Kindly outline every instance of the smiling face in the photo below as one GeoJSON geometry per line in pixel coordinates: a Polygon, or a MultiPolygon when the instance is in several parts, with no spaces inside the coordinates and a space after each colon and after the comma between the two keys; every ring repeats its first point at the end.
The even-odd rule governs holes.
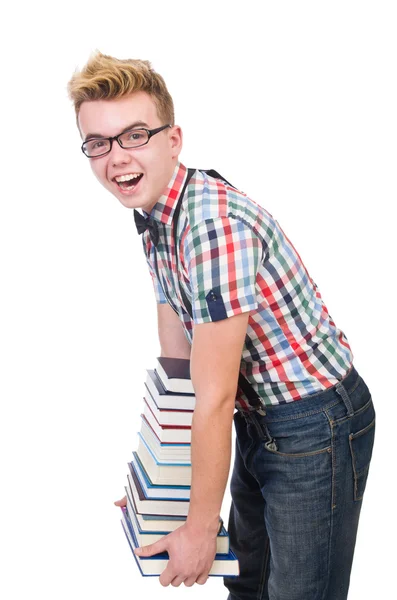
{"type": "MultiPolygon", "coordinates": [[[[146,145],[136,148],[122,148],[114,139],[111,152],[106,155],[87,159],[98,181],[116,197],[126,208],[143,208],[148,214],[164,192],[171,178],[182,147],[182,131],[177,125],[171,128],[167,128],[153,136],[146,145]],[[116,176],[134,174],[134,185],[127,189],[122,189],[115,180],[116,176]]],[[[112,137],[131,127],[153,129],[166,124],[160,121],[155,103],[148,93],[140,91],[118,99],[86,101],[81,104],[78,120],[83,141],[89,137],[112,137]]]]}

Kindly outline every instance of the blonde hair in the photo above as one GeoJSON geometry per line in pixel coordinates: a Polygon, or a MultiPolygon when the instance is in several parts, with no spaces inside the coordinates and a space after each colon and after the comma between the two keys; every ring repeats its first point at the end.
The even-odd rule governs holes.
{"type": "Polygon", "coordinates": [[[103,54],[97,49],[91,56],[84,68],[80,71],[76,70],[67,85],[68,94],[74,105],[77,126],[80,132],[78,121],[78,116],[81,104],[85,101],[90,101],[102,99],[109,100],[123,97],[137,91],[145,91],[152,97],[157,109],[158,116],[166,124],[174,125],[174,107],[172,98],[168,91],[164,79],[152,67],[150,61],[135,59],[128,59],[122,60],[103,54]]]}

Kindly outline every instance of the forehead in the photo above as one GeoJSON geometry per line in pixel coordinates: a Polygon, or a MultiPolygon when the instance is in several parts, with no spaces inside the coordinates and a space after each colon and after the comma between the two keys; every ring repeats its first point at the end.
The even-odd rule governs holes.
{"type": "Polygon", "coordinates": [[[106,137],[115,135],[123,129],[137,121],[145,122],[151,128],[161,125],[157,112],[156,106],[152,98],[146,92],[136,92],[118,99],[86,101],[81,104],[78,119],[80,129],[83,139],[90,133],[99,134],[106,137]]]}

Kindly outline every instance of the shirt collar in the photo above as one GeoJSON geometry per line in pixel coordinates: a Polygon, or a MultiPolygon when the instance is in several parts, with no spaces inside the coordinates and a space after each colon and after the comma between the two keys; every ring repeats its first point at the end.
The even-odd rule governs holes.
{"type": "MultiPolygon", "coordinates": [[[[176,165],[171,179],[164,193],[153,207],[150,213],[151,218],[169,225],[171,225],[175,208],[179,198],[180,193],[187,176],[187,169],[183,164],[178,161],[176,165]]],[[[150,215],[142,209],[142,211],[145,217],[150,215]]]]}

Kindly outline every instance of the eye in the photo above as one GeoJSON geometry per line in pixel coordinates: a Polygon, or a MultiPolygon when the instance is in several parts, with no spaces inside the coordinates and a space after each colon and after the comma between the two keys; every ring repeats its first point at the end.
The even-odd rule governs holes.
{"type": "Polygon", "coordinates": [[[134,141],[140,140],[144,137],[142,132],[131,132],[129,136],[131,138],[129,139],[136,140],[134,141]]]}

